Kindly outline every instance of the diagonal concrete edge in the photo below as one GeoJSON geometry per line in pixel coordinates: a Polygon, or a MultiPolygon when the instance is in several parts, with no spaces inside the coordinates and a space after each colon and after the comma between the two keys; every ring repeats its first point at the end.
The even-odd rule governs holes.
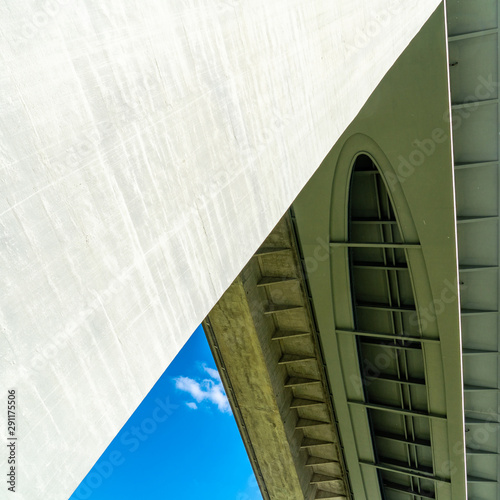
{"type": "MultiPolygon", "coordinates": [[[[159,2],[81,2],[76,10],[66,1],[0,3],[1,120],[0,125],[0,225],[4,246],[0,255],[2,299],[0,315],[0,389],[17,388],[23,402],[17,415],[23,434],[23,467],[19,468],[19,494],[28,498],[67,498],[285,211],[382,78],[440,2],[436,0],[353,0],[346,2],[290,0],[159,2]]],[[[6,472],[5,455],[0,458],[0,470],[6,472]]],[[[0,426],[6,428],[6,415],[1,413],[0,426]]]]}

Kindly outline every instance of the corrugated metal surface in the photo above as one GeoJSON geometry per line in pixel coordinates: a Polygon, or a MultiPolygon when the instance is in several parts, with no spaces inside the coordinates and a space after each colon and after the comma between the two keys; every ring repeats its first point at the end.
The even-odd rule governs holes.
{"type": "Polygon", "coordinates": [[[472,1],[448,0],[447,5],[448,14],[450,77],[454,143],[457,219],[462,317],[464,392],[467,454],[468,494],[470,499],[500,500],[499,478],[500,474],[499,391],[499,321],[498,317],[499,299],[499,175],[498,171],[499,149],[499,112],[498,95],[499,69],[498,0],[478,0],[472,1]]]}

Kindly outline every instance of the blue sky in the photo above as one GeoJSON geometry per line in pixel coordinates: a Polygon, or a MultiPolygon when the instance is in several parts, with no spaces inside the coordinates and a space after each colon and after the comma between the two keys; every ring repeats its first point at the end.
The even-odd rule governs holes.
{"type": "Polygon", "coordinates": [[[263,500],[258,487],[227,400],[202,328],[199,327],[158,381],[73,494],[69,500],[141,499],[154,500],[178,499],[231,500],[263,500]]]}

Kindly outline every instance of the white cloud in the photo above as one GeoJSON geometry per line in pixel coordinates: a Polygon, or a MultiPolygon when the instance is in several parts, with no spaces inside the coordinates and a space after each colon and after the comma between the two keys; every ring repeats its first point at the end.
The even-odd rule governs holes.
{"type": "Polygon", "coordinates": [[[210,368],[205,365],[203,365],[204,370],[209,374],[211,378],[216,380],[219,382],[221,382],[221,380],[219,372],[215,369],[210,368]]]}
{"type": "Polygon", "coordinates": [[[194,410],[198,409],[198,407],[196,403],[194,402],[187,402],[186,405],[190,408],[194,410]]]}
{"type": "Polygon", "coordinates": [[[256,479],[253,473],[248,479],[246,489],[242,491],[237,494],[237,500],[262,500],[262,495],[259,488],[256,479]]]}
{"type": "MultiPolygon", "coordinates": [[[[200,382],[194,379],[187,377],[177,377],[175,380],[176,388],[180,390],[188,393],[194,398],[197,403],[207,401],[217,406],[218,410],[224,413],[232,413],[231,409],[217,370],[207,367],[203,365],[204,371],[212,378],[208,379],[204,379],[200,382]]],[[[193,402],[188,404],[189,407],[195,409],[192,405],[198,406],[193,402]]]]}
{"type": "Polygon", "coordinates": [[[188,377],[179,377],[175,379],[176,383],[176,388],[182,391],[187,392],[197,401],[200,402],[205,398],[204,392],[198,382],[188,377]]]}

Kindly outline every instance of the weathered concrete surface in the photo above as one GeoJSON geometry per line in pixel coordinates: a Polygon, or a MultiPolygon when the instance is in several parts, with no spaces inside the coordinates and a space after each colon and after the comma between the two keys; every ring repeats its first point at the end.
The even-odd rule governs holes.
{"type": "Polygon", "coordinates": [[[264,242],[262,246],[214,307],[203,324],[257,478],[264,499],[281,500],[328,499],[345,500],[351,496],[327,382],[323,358],[317,340],[317,330],[310,310],[306,287],[290,215],[287,213],[264,242]]]}
{"type": "MultiPolygon", "coordinates": [[[[1,286],[0,389],[17,388],[20,403],[17,416],[22,447],[22,466],[18,470],[18,498],[67,498],[200,322],[273,227],[381,79],[438,4],[438,0],[264,1],[79,2],[24,0],[0,3],[0,184],[1,286]]],[[[0,471],[5,474],[5,455],[1,455],[0,471]]],[[[5,428],[5,412],[0,412],[0,427],[5,428]]]]}
{"type": "MultiPolygon", "coordinates": [[[[266,362],[266,353],[259,341],[259,335],[253,322],[251,306],[247,301],[246,288],[239,276],[236,281],[232,284],[212,311],[210,317],[226,368],[223,372],[231,382],[232,387],[237,395],[236,400],[249,438],[246,442],[258,451],[253,463],[258,463],[257,476],[264,487],[263,496],[267,499],[304,499],[299,478],[295,467],[294,460],[281,417],[277,400],[280,395],[275,393],[266,362]]],[[[273,332],[266,328],[269,338],[273,332]]]]}

